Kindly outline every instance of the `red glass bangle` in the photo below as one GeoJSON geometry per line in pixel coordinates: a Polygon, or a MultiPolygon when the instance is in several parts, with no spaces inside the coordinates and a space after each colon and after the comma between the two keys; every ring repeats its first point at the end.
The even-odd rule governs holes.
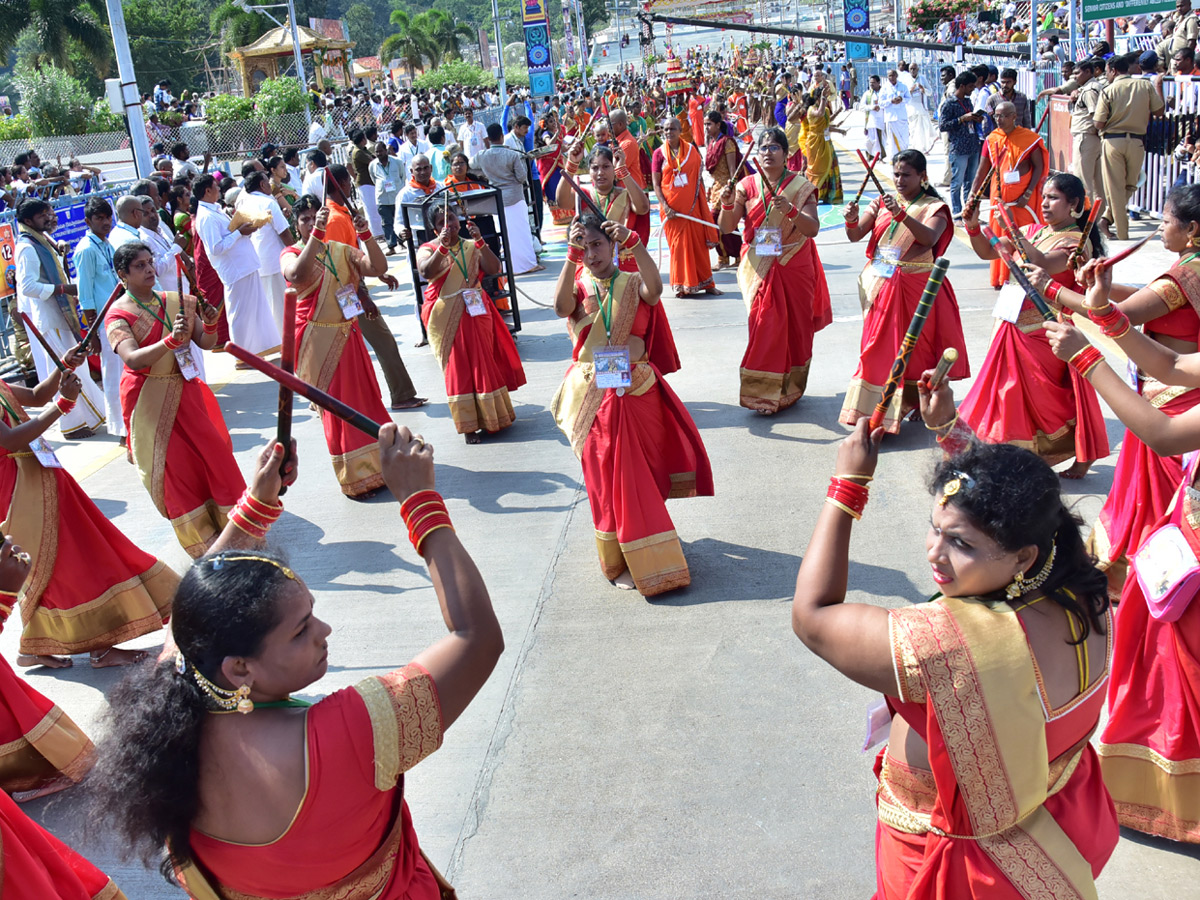
{"type": "Polygon", "coordinates": [[[621,248],[625,250],[631,250],[639,244],[641,240],[639,235],[635,232],[631,232],[628,236],[621,244],[621,248]]]}
{"type": "Polygon", "coordinates": [[[1088,309],[1088,315],[1092,322],[1100,326],[1104,334],[1115,339],[1125,336],[1131,327],[1130,319],[1118,307],[1110,303],[1104,310],[1088,309]]]}
{"type": "Polygon", "coordinates": [[[1045,291],[1046,298],[1052,301],[1057,301],[1058,296],[1062,289],[1062,285],[1052,280],[1048,285],[1045,291]]]}
{"type": "Polygon", "coordinates": [[[736,203],[726,204],[721,202],[721,210],[732,210],[736,208],[736,203]]]}
{"type": "Polygon", "coordinates": [[[574,246],[569,246],[567,253],[567,261],[574,263],[583,263],[584,253],[582,248],[574,246]]]}
{"type": "Polygon", "coordinates": [[[833,476],[827,491],[826,500],[849,514],[856,519],[860,518],[869,497],[869,490],[867,486],[843,477],[833,476]]]}
{"type": "Polygon", "coordinates": [[[314,237],[319,241],[324,242],[326,237],[326,233],[324,229],[314,228],[312,232],[312,237],[314,237]]]}
{"type": "Polygon", "coordinates": [[[406,521],[413,511],[426,502],[440,502],[442,499],[439,493],[434,490],[423,490],[414,493],[401,502],[401,513],[406,521]]]}
{"type": "Polygon", "coordinates": [[[204,322],[202,326],[205,334],[213,334],[217,332],[219,327],[217,323],[209,324],[204,322]]]}
{"type": "Polygon", "coordinates": [[[969,226],[965,226],[965,230],[968,236],[978,236],[982,235],[982,228],[978,226],[973,227],[969,226]]]}
{"type": "Polygon", "coordinates": [[[249,520],[242,512],[240,508],[236,507],[229,513],[229,520],[238,528],[249,535],[258,539],[264,539],[267,535],[267,528],[256,525],[249,520]]]}
{"type": "Polygon", "coordinates": [[[371,232],[368,230],[364,232],[357,232],[357,235],[360,241],[366,242],[371,240],[373,236],[371,232]]]}
{"type": "Polygon", "coordinates": [[[173,351],[183,346],[181,342],[175,340],[172,334],[168,334],[163,340],[164,346],[168,349],[173,351]]]}
{"type": "Polygon", "coordinates": [[[617,169],[614,176],[619,180],[623,180],[630,177],[630,172],[627,166],[622,166],[617,169]]]}
{"type": "Polygon", "coordinates": [[[423,541],[430,533],[441,528],[453,528],[451,521],[441,495],[431,489],[414,493],[401,504],[401,512],[409,532],[409,538],[417,552],[420,553],[423,541]]]}
{"type": "Polygon", "coordinates": [[[485,240],[481,238],[474,240],[474,244],[476,248],[481,250],[485,248],[487,245],[485,240]]]}
{"type": "Polygon", "coordinates": [[[436,252],[443,255],[449,255],[449,248],[445,245],[439,242],[436,248],[436,252]]]}
{"type": "Polygon", "coordinates": [[[784,216],[789,220],[794,220],[799,214],[799,209],[794,206],[792,206],[791,210],[784,216]]]}
{"type": "Polygon", "coordinates": [[[70,413],[75,407],[76,401],[60,396],[56,399],[55,404],[61,414],[66,415],[70,413]]]}
{"type": "Polygon", "coordinates": [[[892,217],[894,222],[901,223],[906,219],[908,215],[906,209],[900,209],[899,212],[892,217]]]}
{"type": "Polygon", "coordinates": [[[1080,375],[1086,378],[1103,361],[1103,357],[1098,349],[1090,344],[1069,358],[1068,362],[1080,375]]]}

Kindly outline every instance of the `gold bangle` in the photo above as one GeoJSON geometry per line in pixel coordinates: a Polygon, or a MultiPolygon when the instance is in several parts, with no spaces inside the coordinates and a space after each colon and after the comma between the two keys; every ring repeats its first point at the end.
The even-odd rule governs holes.
{"type": "Polygon", "coordinates": [[[958,422],[959,416],[957,410],[952,418],[952,419],[942,425],[936,426],[931,426],[926,423],[925,424],[926,429],[935,433],[942,432],[948,432],[958,422]]]}
{"type": "Polygon", "coordinates": [[[825,502],[832,505],[848,514],[855,520],[861,520],[861,515],[839,501],[831,497],[826,497],[825,502]]]}
{"type": "Polygon", "coordinates": [[[874,476],[870,475],[854,474],[836,474],[832,477],[851,480],[864,484],[868,484],[874,480],[874,476]]]}

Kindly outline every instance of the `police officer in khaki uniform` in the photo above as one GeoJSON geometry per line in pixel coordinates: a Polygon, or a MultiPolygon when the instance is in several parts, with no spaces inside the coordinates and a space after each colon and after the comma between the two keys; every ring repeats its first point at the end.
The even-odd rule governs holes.
{"type": "Polygon", "coordinates": [[[1175,53],[1186,47],[1195,50],[1200,32],[1200,21],[1192,8],[1191,0],[1176,0],[1175,15],[1175,25],[1170,37],[1169,54],[1165,56],[1159,52],[1160,58],[1169,59],[1173,61],[1175,53]]]}
{"type": "Polygon", "coordinates": [[[1074,77],[1060,85],[1046,88],[1037,95],[1039,100],[1051,94],[1070,94],[1071,133],[1073,137],[1073,159],[1072,172],[1084,182],[1086,192],[1089,197],[1095,198],[1104,196],[1101,161],[1102,151],[1101,141],[1094,120],[1094,114],[1104,82],[1096,73],[1096,69],[1104,64],[1098,60],[1089,58],[1079,62],[1076,67],[1074,77]]]}
{"type": "Polygon", "coordinates": [[[1106,73],[1109,83],[1101,91],[1094,115],[1094,122],[1099,132],[1102,144],[1103,178],[1106,203],[1105,219],[1114,223],[1117,240],[1128,240],[1128,216],[1125,204],[1136,189],[1145,157],[1144,140],[1151,116],[1162,113],[1164,103],[1149,79],[1129,77],[1130,55],[1109,58],[1106,73]]]}

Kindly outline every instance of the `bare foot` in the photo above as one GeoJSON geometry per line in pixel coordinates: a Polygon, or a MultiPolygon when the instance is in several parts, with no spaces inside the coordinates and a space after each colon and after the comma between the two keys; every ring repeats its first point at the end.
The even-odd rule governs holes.
{"type": "Polygon", "coordinates": [[[92,437],[97,433],[91,428],[84,427],[63,434],[63,438],[70,440],[80,440],[92,437]]]}
{"type": "Polygon", "coordinates": [[[543,265],[539,264],[523,273],[516,273],[519,274],[530,274],[542,271],[545,271],[546,267],[543,265]]]}
{"type": "Polygon", "coordinates": [[[49,668],[71,668],[73,664],[71,657],[62,657],[50,655],[32,655],[22,654],[17,657],[17,666],[24,667],[43,666],[49,668]]]}
{"type": "Polygon", "coordinates": [[[428,402],[428,398],[414,398],[400,403],[395,403],[390,406],[390,410],[409,410],[419,408],[428,402]]]}
{"type": "Polygon", "coordinates": [[[723,295],[723,291],[722,291],[714,285],[711,285],[705,289],[704,293],[708,295],[715,296],[723,295]]]}
{"type": "Polygon", "coordinates": [[[465,442],[469,445],[476,445],[481,443],[482,439],[482,433],[478,431],[474,432],[464,434],[465,442]]]}
{"type": "Polygon", "coordinates": [[[611,584],[622,590],[635,590],[635,584],[630,572],[627,570],[616,578],[609,580],[611,584]]]}
{"type": "Polygon", "coordinates": [[[417,342],[414,346],[418,348],[425,347],[429,345],[429,341],[425,338],[424,338],[417,342]]]}
{"type": "Polygon", "coordinates": [[[146,659],[148,655],[145,651],[137,650],[123,650],[115,647],[111,647],[99,653],[92,652],[90,659],[92,668],[120,667],[138,663],[146,659]]]}
{"type": "Polygon", "coordinates": [[[1091,463],[1077,461],[1067,469],[1059,473],[1060,477],[1069,480],[1077,480],[1081,479],[1088,473],[1091,463]]]}

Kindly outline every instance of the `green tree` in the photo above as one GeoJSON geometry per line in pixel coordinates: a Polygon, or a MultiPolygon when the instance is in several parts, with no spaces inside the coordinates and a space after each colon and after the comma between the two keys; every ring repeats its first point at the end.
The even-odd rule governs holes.
{"type": "Polygon", "coordinates": [[[347,31],[349,39],[356,44],[355,52],[357,56],[371,56],[380,45],[384,35],[381,29],[377,27],[374,11],[364,2],[354,2],[342,15],[347,31]]]}
{"type": "Polygon", "coordinates": [[[228,0],[224,0],[209,16],[209,28],[213,36],[220,36],[222,48],[225,51],[251,43],[275,26],[265,15],[243,11],[228,0]]]}
{"type": "Polygon", "coordinates": [[[413,17],[403,10],[397,9],[392,11],[388,21],[397,30],[385,39],[380,47],[379,54],[384,64],[393,59],[401,59],[409,70],[410,75],[415,75],[418,68],[423,69],[426,59],[434,65],[439,55],[431,37],[425,28],[420,15],[413,17]]]}
{"type": "Polygon", "coordinates": [[[40,48],[33,62],[37,66],[54,65],[70,74],[78,70],[78,57],[73,57],[72,51],[77,50],[101,75],[106,71],[111,54],[111,38],[101,24],[103,20],[87,0],[81,3],[76,0],[0,0],[0,55],[15,47],[22,30],[29,28],[36,37],[40,48]]]}
{"type": "Polygon", "coordinates": [[[423,24],[432,41],[445,59],[462,60],[461,43],[464,39],[469,41],[476,37],[477,32],[472,26],[463,22],[458,22],[446,11],[439,9],[433,9],[421,14],[423,24]]]}
{"type": "Polygon", "coordinates": [[[208,13],[198,0],[123,0],[123,9],[130,42],[131,56],[141,92],[149,92],[161,78],[171,78],[172,92],[177,96],[185,89],[200,88],[203,70],[201,59],[196,48],[209,41],[208,13]]]}
{"type": "Polygon", "coordinates": [[[22,111],[29,119],[34,137],[85,134],[92,115],[94,101],[79,81],[60,68],[45,66],[39,69],[23,69],[16,74],[16,83],[22,98],[22,111]]]}

